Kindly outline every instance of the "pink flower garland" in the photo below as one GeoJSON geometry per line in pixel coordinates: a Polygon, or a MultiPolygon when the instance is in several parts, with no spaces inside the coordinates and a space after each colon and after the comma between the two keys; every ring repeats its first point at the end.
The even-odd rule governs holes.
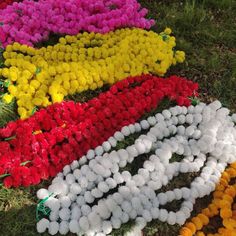
{"type": "Polygon", "coordinates": [[[36,2],[32,2],[31,0],[26,0],[20,3],[15,3],[0,12],[0,41],[4,47],[14,42],[18,42],[22,44],[32,45],[37,42],[48,39],[50,33],[77,35],[81,31],[104,33],[123,27],[135,27],[148,29],[154,24],[154,20],[149,20],[145,19],[147,12],[136,0],[96,0],[96,4],[94,0],[69,0],[65,1],[57,0],[40,0],[36,2]]]}
{"type": "Polygon", "coordinates": [[[180,105],[189,105],[190,101],[188,97],[195,95],[198,85],[185,79],[174,76],[167,79],[159,78],[149,75],[132,77],[119,82],[112,86],[109,91],[102,93],[97,97],[85,103],[63,102],[59,104],[54,104],[44,109],[42,109],[33,116],[24,121],[20,120],[8,123],[6,127],[0,130],[0,172],[0,177],[6,187],[28,186],[37,184],[43,179],[47,179],[56,175],[67,164],[87,153],[88,150],[102,144],[106,140],[125,125],[132,123],[138,120],[141,116],[155,108],[164,97],[174,100],[180,105]]]}

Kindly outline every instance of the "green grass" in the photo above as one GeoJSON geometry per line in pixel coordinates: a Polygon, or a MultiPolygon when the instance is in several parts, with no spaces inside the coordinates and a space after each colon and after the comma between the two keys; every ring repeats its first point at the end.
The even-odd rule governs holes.
{"type": "MultiPolygon", "coordinates": [[[[200,98],[205,101],[210,101],[217,98],[226,106],[236,112],[236,107],[234,102],[236,98],[236,50],[235,46],[236,40],[236,29],[235,25],[236,19],[236,2],[232,0],[188,0],[184,1],[176,0],[165,0],[161,1],[153,0],[142,0],[141,4],[150,10],[149,16],[156,19],[157,23],[153,28],[154,31],[160,32],[166,27],[172,28],[173,33],[177,40],[177,48],[186,51],[186,62],[171,68],[167,75],[176,74],[186,77],[200,84],[200,98]]],[[[29,236],[37,235],[35,228],[36,219],[35,212],[37,200],[35,196],[36,191],[41,187],[46,187],[49,183],[42,183],[40,186],[27,188],[11,189],[7,189],[0,187],[0,236],[16,236],[20,235],[29,236]]],[[[153,221],[144,230],[145,236],[177,236],[179,228],[177,225],[171,226],[157,221],[153,221]]],[[[14,104],[6,105],[0,102],[0,125],[2,126],[10,120],[16,119],[14,104]]],[[[163,190],[169,189],[186,185],[190,183],[194,175],[182,175],[172,180],[171,184],[167,186],[163,190]]],[[[71,98],[77,101],[85,101],[97,95],[101,90],[93,92],[87,92],[71,98]]],[[[211,200],[211,196],[197,201],[195,205],[194,213],[198,212],[211,200]]],[[[132,221],[120,229],[113,232],[113,236],[123,236],[126,231],[130,229],[132,221]]],[[[131,138],[119,144],[120,149],[132,143],[135,137],[131,138]]],[[[208,233],[215,230],[217,219],[206,229],[208,233]]],[[[177,207],[179,202],[172,202],[169,207],[177,207]]],[[[50,44],[57,40],[57,36],[53,36],[50,44]]],[[[2,64],[0,57],[0,67],[2,64]]],[[[178,160],[178,156],[174,157],[178,160]]],[[[45,236],[49,234],[42,234],[45,236]]]]}

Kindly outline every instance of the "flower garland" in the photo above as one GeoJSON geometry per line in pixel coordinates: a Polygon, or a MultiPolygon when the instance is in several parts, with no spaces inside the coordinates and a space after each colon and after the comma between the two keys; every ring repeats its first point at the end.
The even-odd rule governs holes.
{"type": "Polygon", "coordinates": [[[15,2],[19,2],[21,0],[1,0],[0,5],[0,10],[5,8],[9,5],[15,2]]]}
{"type": "Polygon", "coordinates": [[[37,49],[16,43],[8,46],[3,54],[5,59],[5,66],[10,68],[3,68],[0,72],[10,83],[8,90],[10,92],[3,97],[4,101],[10,102],[14,96],[17,101],[19,116],[24,119],[30,116],[35,106],[40,107],[45,107],[53,103],[63,101],[64,97],[70,94],[79,93],[86,90],[100,88],[105,84],[111,84],[129,76],[134,76],[151,72],[160,76],[164,75],[169,67],[177,62],[183,62],[184,58],[184,52],[180,51],[172,51],[175,44],[175,38],[168,35],[171,31],[167,28],[164,33],[158,34],[139,29],[123,29],[103,35],[91,33],[78,34],[77,36],[68,36],[60,39],[57,45],[45,48],[37,49]]]}
{"type": "Polygon", "coordinates": [[[156,21],[145,19],[148,10],[140,7],[142,6],[135,0],[101,0],[94,2],[94,0],[72,0],[68,1],[54,0],[40,0],[36,2],[29,0],[25,0],[21,3],[15,4],[0,12],[0,22],[3,24],[0,28],[0,41],[5,46],[14,42],[18,42],[24,44],[31,45],[42,40],[47,40],[50,33],[75,35],[82,31],[105,33],[112,31],[118,28],[129,27],[136,27],[149,29],[156,21]]]}
{"type": "Polygon", "coordinates": [[[147,223],[155,218],[172,225],[177,224],[182,225],[189,217],[196,199],[212,192],[227,164],[235,161],[236,141],[236,130],[235,126],[236,116],[229,116],[229,110],[221,107],[220,102],[216,101],[208,105],[201,103],[194,107],[173,107],[147,119],[133,125],[123,127],[121,132],[116,132],[112,139],[122,140],[131,133],[149,130],[146,134],[142,134],[133,144],[123,149],[111,151],[110,145],[105,150],[98,147],[94,150],[90,150],[82,159],[64,167],[63,172],[58,174],[48,189],[40,189],[36,194],[40,200],[52,194],[44,204],[51,210],[49,219],[43,218],[37,223],[37,232],[42,233],[48,229],[49,234],[53,235],[57,233],[65,234],[69,232],[90,235],[109,235],[113,229],[120,228],[121,224],[127,222],[131,219],[135,220],[137,224],[136,228],[143,229],[147,223]],[[189,188],[183,187],[158,194],[154,193],[180,173],[195,172],[200,171],[200,175],[193,180],[189,188]],[[133,176],[128,170],[121,170],[139,156],[151,152],[156,154],[150,154],[149,159],[144,162],[142,167],[133,176]],[[180,209],[176,212],[166,210],[165,205],[172,201],[183,199],[180,209]],[[171,158],[174,153],[184,156],[180,162],[172,161],[171,158]]]}
{"type": "Polygon", "coordinates": [[[202,231],[201,231],[204,226],[208,225],[209,219],[215,216],[221,217],[222,221],[224,227],[220,227],[217,234],[207,234],[214,236],[220,235],[224,236],[228,235],[230,236],[234,236],[236,231],[236,206],[235,202],[236,192],[236,187],[235,180],[233,184],[230,184],[230,181],[236,178],[236,161],[223,173],[214,193],[213,194],[213,199],[211,203],[207,208],[203,209],[201,213],[191,219],[185,226],[181,228],[180,233],[181,236],[192,236],[196,234],[198,236],[205,236],[206,234],[202,231]]]}
{"type": "MultiPolygon", "coordinates": [[[[83,155],[90,149],[102,144],[108,138],[123,126],[134,122],[147,112],[155,108],[164,97],[174,100],[180,105],[189,105],[190,101],[187,97],[196,95],[197,85],[190,81],[174,76],[167,79],[158,78],[150,75],[133,77],[123,80],[112,86],[109,91],[102,93],[97,97],[85,103],[64,102],[60,104],[55,104],[39,111],[33,116],[25,121],[19,120],[15,122],[11,122],[4,128],[0,130],[0,137],[2,140],[0,143],[0,175],[4,176],[3,182],[6,187],[16,187],[21,185],[26,186],[39,183],[41,179],[46,179],[57,174],[66,165],[79,158],[83,155]]],[[[117,142],[113,139],[110,144],[105,145],[112,145],[117,142]]]]}

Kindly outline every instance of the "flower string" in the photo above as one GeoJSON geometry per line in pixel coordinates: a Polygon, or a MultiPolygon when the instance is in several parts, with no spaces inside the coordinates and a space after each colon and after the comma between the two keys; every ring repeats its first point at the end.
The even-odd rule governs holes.
{"type": "MultiPolygon", "coordinates": [[[[14,42],[18,42],[24,44],[32,46],[36,43],[48,39],[50,33],[75,35],[83,31],[89,32],[106,33],[114,30],[118,28],[131,27],[145,28],[148,29],[156,22],[154,20],[144,19],[147,14],[147,9],[141,7],[141,5],[135,0],[116,0],[114,5],[114,0],[102,0],[94,2],[94,0],[72,0],[68,1],[54,0],[39,0],[37,1],[25,0],[20,3],[15,3],[0,12],[0,22],[3,24],[0,27],[0,41],[5,46],[14,42]],[[110,9],[111,6],[113,10],[110,9]]],[[[6,4],[2,3],[3,8],[6,4]]]]}
{"type": "Polygon", "coordinates": [[[164,79],[149,75],[143,76],[131,77],[121,81],[112,86],[107,92],[102,93],[97,97],[85,103],[74,103],[72,101],[54,104],[45,109],[41,109],[32,116],[24,121],[20,120],[13,122],[9,122],[7,126],[0,130],[0,166],[4,173],[9,173],[12,175],[2,179],[6,187],[28,186],[34,184],[38,184],[42,179],[46,179],[57,174],[64,166],[81,157],[90,149],[103,144],[104,141],[125,125],[133,123],[146,113],[156,108],[161,101],[165,98],[175,101],[180,105],[190,105],[189,98],[197,91],[198,85],[185,79],[174,76],[164,79]],[[25,166],[21,166],[20,163],[27,161],[32,161],[25,166]],[[10,136],[15,139],[7,140],[10,136]]]}
{"type": "Polygon", "coordinates": [[[187,223],[181,228],[180,233],[181,236],[194,236],[192,235],[203,236],[207,235],[210,236],[220,236],[220,235],[224,236],[228,235],[230,236],[234,236],[236,229],[236,206],[235,202],[236,192],[236,183],[229,183],[236,178],[236,161],[223,173],[221,178],[219,182],[216,187],[215,191],[213,194],[213,199],[209,206],[201,211],[201,213],[194,217],[187,223]],[[204,227],[208,225],[210,221],[210,217],[211,218],[216,216],[221,217],[223,226],[218,228],[218,233],[207,233],[209,234],[204,233],[204,227]]]}
{"type": "MultiPolygon", "coordinates": [[[[78,161],[74,161],[71,165],[66,165],[52,182],[48,189],[42,189],[37,192],[37,198],[42,199],[52,192],[57,196],[50,198],[45,205],[51,209],[49,219],[45,218],[38,222],[37,227],[38,232],[42,233],[48,230],[49,234],[53,235],[57,233],[65,234],[69,232],[81,234],[109,235],[113,229],[117,229],[130,220],[135,220],[136,226],[139,230],[143,229],[147,223],[155,219],[173,225],[177,224],[183,225],[190,216],[197,198],[201,198],[209,194],[216,189],[222,191],[227,182],[221,180],[222,186],[216,186],[227,165],[236,161],[235,152],[236,129],[235,125],[236,115],[229,115],[230,111],[222,106],[218,100],[208,105],[201,103],[195,106],[184,107],[176,106],[165,110],[137,123],[125,126],[106,141],[103,145],[91,150],[82,158],[78,161]],[[181,173],[194,173],[200,173],[187,187],[175,188],[165,192],[160,192],[163,186],[167,185],[173,178],[181,173]],[[126,137],[139,132],[143,132],[133,143],[123,149],[112,150],[117,144],[114,140],[123,141],[126,137]],[[129,171],[129,165],[133,164],[134,160],[138,159],[142,155],[147,156],[137,171],[129,171]],[[168,204],[176,200],[182,202],[176,211],[168,210],[168,204]],[[171,160],[174,154],[181,156],[180,161],[171,160]],[[107,146],[108,142],[113,145],[107,146]]],[[[224,196],[220,202],[222,206],[221,213],[225,217],[224,223],[229,229],[235,230],[234,220],[229,218],[233,215],[228,206],[232,203],[236,193],[235,188],[225,188],[228,196],[224,196]]],[[[203,215],[192,219],[197,230],[204,224],[208,224],[208,219],[203,215]]],[[[232,177],[236,177],[236,170],[229,169],[232,177]]],[[[214,213],[212,206],[209,212],[214,213]]]]}
{"type": "MultiPolygon", "coordinates": [[[[16,43],[8,46],[3,54],[5,59],[5,68],[0,69],[0,74],[12,83],[8,88],[8,94],[4,95],[3,100],[8,103],[15,97],[18,105],[18,112],[21,118],[24,119],[32,115],[32,111],[35,106],[40,107],[46,107],[53,103],[62,102],[65,96],[85,91],[89,89],[94,90],[101,87],[105,84],[112,84],[129,76],[135,76],[147,73],[153,73],[162,76],[166,73],[168,68],[178,62],[183,62],[185,56],[183,51],[176,51],[175,56],[172,49],[175,45],[175,37],[167,35],[168,40],[163,41],[161,36],[151,31],[150,32],[139,29],[122,29],[104,35],[91,33],[78,34],[77,36],[68,36],[60,39],[58,44],[37,49],[16,43]]],[[[168,34],[172,31],[166,30],[168,34]]]]}

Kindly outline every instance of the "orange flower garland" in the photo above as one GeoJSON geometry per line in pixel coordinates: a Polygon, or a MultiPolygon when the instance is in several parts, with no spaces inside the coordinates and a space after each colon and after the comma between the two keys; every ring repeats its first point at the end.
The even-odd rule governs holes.
{"type": "Polygon", "coordinates": [[[236,195],[236,181],[232,184],[229,182],[236,177],[236,161],[222,174],[219,184],[216,186],[216,190],[213,194],[213,199],[211,203],[207,208],[203,209],[201,213],[194,217],[181,228],[180,232],[180,236],[221,236],[219,235],[226,236],[236,236],[236,204],[234,202],[236,195]],[[223,226],[225,226],[218,229],[218,233],[214,234],[205,234],[202,230],[204,226],[208,225],[210,218],[218,215],[221,217],[223,226]]]}

